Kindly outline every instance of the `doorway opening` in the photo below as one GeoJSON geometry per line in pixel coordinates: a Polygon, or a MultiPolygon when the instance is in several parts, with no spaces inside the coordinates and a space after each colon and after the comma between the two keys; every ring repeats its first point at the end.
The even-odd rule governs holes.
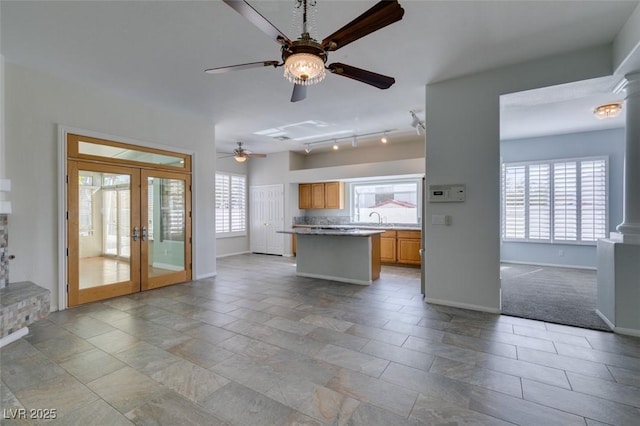
{"type": "Polygon", "coordinates": [[[592,112],[601,103],[612,102],[617,95],[612,90],[617,81],[612,76],[504,95],[500,99],[501,225],[500,243],[502,312],[506,314],[582,327],[608,329],[596,312],[596,296],[597,240],[608,236],[622,217],[622,178],[624,147],[624,119],[598,120],[592,112]]]}

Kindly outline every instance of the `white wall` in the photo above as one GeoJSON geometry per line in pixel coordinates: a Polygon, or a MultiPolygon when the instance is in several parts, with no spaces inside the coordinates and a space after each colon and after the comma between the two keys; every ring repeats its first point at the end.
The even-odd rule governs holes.
{"type": "Polygon", "coordinates": [[[58,234],[58,199],[57,128],[59,124],[153,144],[193,151],[195,155],[193,185],[194,238],[193,255],[194,277],[199,278],[215,275],[214,195],[212,171],[215,167],[214,128],[212,123],[192,118],[173,111],[150,106],[137,101],[64,80],[5,62],[5,91],[7,176],[12,179],[13,214],[10,221],[10,247],[16,258],[11,265],[11,281],[29,280],[52,291],[52,309],[58,309],[58,240],[64,236],[58,234]]]}
{"type": "Polygon", "coordinates": [[[426,178],[427,184],[466,184],[466,201],[462,203],[427,203],[425,211],[425,264],[426,298],[429,302],[469,308],[497,313],[500,309],[500,282],[499,277],[500,243],[499,239],[500,205],[499,199],[500,165],[499,96],[504,94],[603,76],[611,73],[611,47],[602,47],[543,59],[456,79],[426,85],[427,147],[426,178]],[[452,215],[452,226],[431,225],[429,218],[433,215],[452,215]]]}
{"type": "Polygon", "coordinates": [[[292,170],[299,169],[311,169],[338,166],[344,166],[356,164],[376,163],[388,161],[421,158],[425,157],[425,143],[423,135],[416,135],[415,133],[409,136],[397,137],[389,136],[389,142],[386,144],[382,144],[378,141],[372,145],[363,146],[361,145],[356,148],[344,147],[336,151],[332,150],[328,152],[312,153],[308,155],[302,155],[302,165],[299,167],[292,167],[292,170]]]}
{"type": "MultiPolygon", "coordinates": [[[[249,240],[248,205],[247,203],[247,234],[243,236],[225,237],[216,236],[216,257],[222,257],[235,254],[246,253],[250,251],[249,240]]],[[[247,176],[247,183],[249,182],[248,177],[248,163],[255,161],[260,161],[260,159],[250,159],[242,163],[235,161],[232,157],[226,158],[218,158],[226,154],[221,153],[217,153],[216,168],[211,172],[214,176],[216,172],[223,172],[239,174],[247,176]]],[[[248,190],[246,197],[248,201],[248,190]]]]}

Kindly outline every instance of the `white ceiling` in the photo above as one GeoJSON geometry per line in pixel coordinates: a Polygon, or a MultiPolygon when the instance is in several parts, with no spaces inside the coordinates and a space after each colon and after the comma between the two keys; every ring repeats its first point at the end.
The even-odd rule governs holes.
{"type": "MultiPolygon", "coordinates": [[[[218,151],[231,151],[241,139],[250,150],[265,153],[304,149],[304,142],[394,129],[400,132],[413,132],[409,110],[415,110],[424,120],[425,84],[535,58],[611,43],[639,2],[635,1],[435,1],[399,0],[405,11],[403,20],[367,36],[329,55],[329,62],[342,62],[394,77],[397,84],[384,91],[334,74],[309,89],[306,101],[290,104],[291,86],[282,76],[282,68],[260,68],[219,75],[204,74],[203,69],[249,62],[279,59],[279,46],[222,1],[1,1],[1,52],[8,61],[214,121],[218,151]],[[305,140],[279,141],[258,131],[283,128],[285,134],[305,140]]],[[[579,114],[613,97],[609,90],[616,82],[599,80],[582,84],[579,90],[571,86],[546,91],[552,100],[540,100],[540,94],[524,93],[503,101],[503,137],[523,137],[563,131],[592,130],[594,126],[623,126],[594,120],[590,114],[579,114]]],[[[321,39],[374,5],[376,0],[319,1],[314,36],[321,39]]],[[[249,2],[291,39],[300,33],[298,21],[294,26],[293,1],[255,1],[249,2]]]]}

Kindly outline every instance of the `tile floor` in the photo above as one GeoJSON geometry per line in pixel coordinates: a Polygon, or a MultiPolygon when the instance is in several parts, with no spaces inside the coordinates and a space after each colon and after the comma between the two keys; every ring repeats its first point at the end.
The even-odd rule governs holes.
{"type": "Polygon", "coordinates": [[[640,425],[640,339],[615,334],[424,304],[419,293],[419,270],[385,266],[382,278],[371,286],[359,286],[295,277],[294,259],[255,255],[242,255],[219,260],[217,277],[57,312],[32,327],[28,336],[1,349],[2,424],[38,424],[42,419],[12,419],[19,408],[26,408],[26,416],[56,409],[54,424],[75,425],[165,424],[170,425],[317,425],[321,424],[382,425],[420,424],[621,425],[640,425]]]}

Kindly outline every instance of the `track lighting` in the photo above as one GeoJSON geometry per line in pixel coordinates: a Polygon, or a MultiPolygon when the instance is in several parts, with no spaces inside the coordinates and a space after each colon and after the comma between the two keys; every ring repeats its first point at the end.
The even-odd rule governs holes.
{"type": "MultiPolygon", "coordinates": [[[[381,136],[380,141],[385,144],[389,142],[388,133],[396,131],[398,129],[385,129],[385,130],[374,132],[359,134],[355,134],[351,136],[351,146],[354,148],[358,147],[358,139],[364,138],[365,141],[369,141],[371,137],[381,136]]],[[[325,145],[332,144],[332,150],[338,150],[339,148],[338,140],[347,140],[347,137],[344,138],[335,138],[316,141],[304,143],[304,152],[308,154],[311,152],[313,147],[317,145],[325,145]]]]}
{"type": "Polygon", "coordinates": [[[420,120],[416,114],[413,110],[410,110],[409,112],[412,118],[412,121],[411,126],[415,128],[418,134],[420,134],[422,129],[423,132],[424,131],[426,130],[426,126],[424,121],[420,120]]]}

